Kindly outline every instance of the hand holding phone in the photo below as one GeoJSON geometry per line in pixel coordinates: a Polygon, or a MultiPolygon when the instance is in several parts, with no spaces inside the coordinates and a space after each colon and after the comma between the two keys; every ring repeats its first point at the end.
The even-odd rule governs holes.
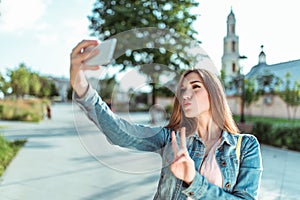
{"type": "Polygon", "coordinates": [[[116,47],[117,39],[113,38],[114,39],[109,39],[101,42],[99,45],[91,47],[89,47],[85,50],[91,52],[95,50],[96,49],[98,50],[98,54],[92,57],[88,58],[85,62],[86,65],[92,65],[90,66],[99,65],[106,65],[110,63],[112,61],[115,48],[116,47]]]}

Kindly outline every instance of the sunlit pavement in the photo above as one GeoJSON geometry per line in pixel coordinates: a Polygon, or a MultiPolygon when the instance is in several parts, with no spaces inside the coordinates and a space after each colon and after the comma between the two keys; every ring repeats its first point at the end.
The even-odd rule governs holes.
{"type": "MultiPolygon", "coordinates": [[[[102,160],[97,160],[91,154],[91,150],[85,143],[80,134],[84,137],[83,129],[80,128],[76,122],[79,110],[73,111],[71,103],[65,103],[61,104],[55,104],[52,108],[52,120],[45,120],[39,123],[33,123],[11,122],[1,121],[0,125],[7,127],[0,131],[7,139],[11,140],[21,138],[26,138],[29,140],[11,163],[2,177],[0,181],[0,200],[29,200],[56,199],[71,200],[82,199],[86,200],[105,199],[128,199],[132,200],[137,199],[152,199],[156,190],[159,176],[159,168],[155,168],[157,163],[148,163],[143,166],[143,160],[135,160],[135,157],[128,161],[124,158],[120,158],[120,154],[116,151],[100,152],[101,156],[107,156],[102,160]],[[138,171],[145,167],[153,170],[138,171]],[[131,169],[129,164],[133,164],[131,169]],[[140,173],[134,173],[135,170],[140,173]]],[[[300,193],[300,153],[271,147],[262,145],[262,150],[264,170],[260,192],[259,199],[270,200],[286,200],[299,199],[300,193]]],[[[131,115],[129,119],[141,123],[146,123],[150,120],[148,113],[136,113],[131,115]]],[[[107,143],[105,139],[99,141],[99,149],[104,148],[107,143]]],[[[93,124],[86,123],[84,127],[90,128],[93,124]]]]}

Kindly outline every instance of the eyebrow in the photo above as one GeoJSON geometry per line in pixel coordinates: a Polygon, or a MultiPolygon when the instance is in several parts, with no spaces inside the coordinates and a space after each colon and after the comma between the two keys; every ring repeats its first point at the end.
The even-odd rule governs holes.
{"type": "MultiPolygon", "coordinates": [[[[188,83],[190,84],[199,83],[203,84],[203,82],[199,80],[195,80],[188,83]]],[[[183,85],[180,86],[183,87],[183,85]]]]}
{"type": "Polygon", "coordinates": [[[191,81],[190,84],[197,83],[204,83],[202,81],[196,80],[195,81],[191,81]]]}

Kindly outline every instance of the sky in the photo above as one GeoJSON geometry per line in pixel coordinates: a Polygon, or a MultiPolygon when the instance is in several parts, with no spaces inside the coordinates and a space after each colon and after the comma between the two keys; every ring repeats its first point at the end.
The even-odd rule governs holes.
{"type": "MultiPolygon", "coordinates": [[[[91,15],[91,11],[96,0],[74,0],[70,1],[48,0],[1,0],[0,7],[0,42],[1,46],[0,51],[0,69],[3,74],[6,69],[15,69],[20,63],[24,63],[34,71],[46,75],[53,75],[59,77],[69,77],[69,58],[71,50],[77,43],[83,39],[91,39],[90,32],[88,29],[89,22],[86,16],[91,15]]],[[[300,15],[298,8],[297,0],[199,0],[199,7],[194,10],[200,15],[197,20],[193,25],[195,29],[198,33],[197,38],[202,42],[201,46],[208,54],[218,69],[221,69],[221,59],[223,52],[223,39],[226,35],[226,21],[232,7],[236,20],[236,33],[239,37],[239,47],[240,55],[244,55],[248,57],[243,61],[244,73],[247,73],[252,67],[258,63],[258,56],[261,50],[260,46],[264,44],[264,50],[268,64],[273,64],[293,60],[300,59],[300,30],[296,25],[300,15]]]]}

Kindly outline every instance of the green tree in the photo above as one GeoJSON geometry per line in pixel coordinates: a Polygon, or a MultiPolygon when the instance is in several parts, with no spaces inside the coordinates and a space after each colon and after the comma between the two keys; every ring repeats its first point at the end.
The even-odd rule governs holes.
{"type": "Polygon", "coordinates": [[[150,78],[153,89],[153,94],[155,94],[156,84],[163,71],[176,72],[181,68],[187,68],[191,63],[196,62],[195,56],[190,56],[184,47],[199,44],[194,42],[196,32],[191,25],[196,19],[197,15],[191,13],[191,9],[197,7],[198,3],[193,0],[176,0],[166,1],[158,0],[154,1],[142,0],[122,0],[118,1],[114,0],[97,0],[92,11],[92,15],[88,17],[90,21],[90,29],[94,32],[91,34],[102,40],[118,35],[118,42],[117,49],[115,53],[115,65],[121,66],[121,71],[129,67],[137,67],[141,73],[145,74],[150,78]],[[157,63],[166,67],[156,68],[146,64],[157,63]],[[132,32],[127,31],[132,30],[132,32]]]}
{"type": "Polygon", "coordinates": [[[5,95],[9,94],[8,93],[9,83],[5,80],[4,76],[0,73],[0,91],[5,95]]]}
{"type": "Polygon", "coordinates": [[[51,81],[50,85],[50,89],[51,93],[50,91],[50,97],[59,96],[59,93],[57,88],[54,82],[52,81],[51,81]]]}
{"type": "Polygon", "coordinates": [[[10,85],[12,89],[12,94],[16,95],[18,97],[22,97],[26,94],[29,94],[29,90],[30,88],[29,84],[30,78],[30,71],[23,62],[22,62],[16,70],[10,70],[8,73],[8,74],[10,78],[10,85]]]}
{"type": "Polygon", "coordinates": [[[51,81],[46,77],[42,77],[44,76],[40,77],[40,82],[42,86],[42,88],[39,93],[39,96],[42,97],[50,97],[51,95],[52,90],[51,87],[52,87],[51,85],[51,81]]]}
{"type": "Polygon", "coordinates": [[[40,76],[39,79],[39,81],[41,85],[41,90],[39,92],[38,96],[41,97],[48,97],[46,98],[52,97],[60,95],[59,94],[58,90],[53,80],[50,78],[44,76],[40,76]]]}
{"type": "Polygon", "coordinates": [[[29,94],[34,96],[38,96],[40,91],[42,87],[40,80],[40,77],[38,73],[31,73],[30,75],[29,88],[30,86],[29,91],[30,89],[29,94]]]}
{"type": "Polygon", "coordinates": [[[100,80],[100,88],[99,92],[104,101],[109,102],[113,99],[111,99],[113,91],[117,83],[115,79],[115,77],[110,77],[106,76],[104,79],[100,80]]]}
{"type": "Polygon", "coordinates": [[[67,91],[67,98],[68,100],[72,100],[73,96],[73,88],[71,85],[67,91]]]}
{"type": "Polygon", "coordinates": [[[256,91],[255,85],[255,81],[252,79],[245,79],[245,89],[244,93],[245,97],[244,95],[245,106],[248,107],[252,104],[250,103],[256,102],[259,98],[260,94],[256,91]]]}
{"type": "Polygon", "coordinates": [[[5,82],[5,80],[2,74],[0,72],[0,90],[3,91],[5,82]]]}
{"type": "Polygon", "coordinates": [[[172,97],[174,96],[174,92],[169,89],[165,87],[160,87],[158,88],[157,89],[157,96],[166,97],[172,97]]]}
{"type": "Polygon", "coordinates": [[[229,87],[226,83],[226,75],[224,70],[222,69],[220,70],[220,74],[219,78],[222,83],[225,90],[229,87]]]}
{"type": "Polygon", "coordinates": [[[6,95],[8,92],[8,88],[11,88],[12,92],[12,94],[17,96],[18,97],[22,97],[27,94],[32,95],[38,97],[50,97],[58,95],[58,91],[56,87],[56,86],[52,80],[46,77],[42,76],[35,72],[33,72],[23,63],[21,63],[17,69],[13,70],[8,70],[8,76],[11,80],[9,82],[5,82],[4,78],[0,75],[0,88],[6,95]]]}
{"type": "Polygon", "coordinates": [[[291,74],[289,73],[288,72],[285,76],[285,81],[284,85],[285,89],[283,91],[279,92],[279,96],[284,100],[287,106],[288,118],[291,119],[290,109],[292,109],[294,113],[294,118],[293,116],[294,120],[297,112],[297,109],[300,104],[300,82],[298,81],[295,82],[292,88],[290,78],[291,74]]]}
{"type": "MultiPolygon", "coordinates": [[[[255,82],[254,79],[248,78],[248,79],[242,74],[239,71],[236,76],[232,77],[232,78],[226,85],[226,89],[228,89],[232,94],[240,96],[241,100],[241,115],[240,122],[244,123],[245,121],[244,112],[244,108],[250,106],[252,102],[254,102],[258,100],[261,93],[259,92],[255,86],[255,82]]],[[[225,73],[221,71],[221,80],[226,83],[225,78],[225,74],[222,73],[225,73]]]]}

